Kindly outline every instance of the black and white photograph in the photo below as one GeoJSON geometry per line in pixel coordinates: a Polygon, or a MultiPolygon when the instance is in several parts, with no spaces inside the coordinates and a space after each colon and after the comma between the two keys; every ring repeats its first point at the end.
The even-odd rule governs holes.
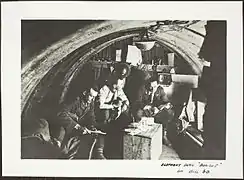
{"type": "MultiPolygon", "coordinates": [[[[241,115],[228,119],[227,106],[231,101],[227,94],[229,90],[227,85],[230,75],[228,62],[240,64],[241,59],[229,58],[228,53],[228,26],[230,22],[226,18],[218,19],[207,16],[203,19],[193,15],[184,17],[178,16],[171,18],[169,16],[155,15],[151,18],[146,17],[157,10],[144,7],[144,13],[140,18],[129,17],[124,7],[124,20],[120,8],[118,18],[103,16],[98,17],[83,15],[85,18],[64,18],[60,17],[52,18],[22,16],[18,21],[18,36],[12,34],[12,39],[18,39],[17,45],[19,49],[17,62],[20,73],[17,78],[20,91],[14,97],[20,96],[18,101],[19,113],[10,112],[19,116],[16,137],[20,142],[17,150],[19,162],[47,162],[47,169],[52,169],[51,162],[64,163],[75,163],[82,168],[89,163],[94,163],[103,169],[102,163],[110,163],[107,168],[113,167],[112,163],[117,160],[122,163],[120,169],[129,169],[123,162],[128,164],[136,162],[159,162],[156,166],[181,166],[193,166],[189,163],[196,162],[201,167],[214,167],[203,164],[207,162],[217,162],[219,166],[228,160],[228,148],[233,141],[233,146],[240,145],[241,141],[234,138],[238,135],[240,139],[244,134],[236,134],[234,129],[228,132],[228,120],[237,126],[236,131],[240,133],[241,115]]],[[[193,169],[187,172],[194,177],[209,174],[210,170],[197,170],[193,169]]],[[[143,11],[134,9],[135,17],[139,16],[143,11]]],[[[10,107],[13,101],[5,99],[10,107]]],[[[237,156],[242,160],[242,155],[231,152],[237,156]]],[[[102,8],[95,7],[95,11],[99,9],[103,15],[102,8]]],[[[103,4],[105,12],[109,5],[103,4]]],[[[9,134],[10,128],[2,131],[9,134]]],[[[178,176],[184,170],[177,170],[178,176]]],[[[11,141],[8,147],[17,142],[11,141]]],[[[61,169],[61,175],[67,170],[61,169]]],[[[133,12],[133,5],[128,12],[133,12]]],[[[9,127],[16,125],[12,122],[9,127]]],[[[236,106],[241,107],[239,101],[236,106]]],[[[113,7],[117,6],[114,1],[113,7]]],[[[9,59],[0,58],[4,61],[9,59]]],[[[31,4],[34,8],[38,6],[31,4]]],[[[29,11],[35,14],[34,10],[29,11]]],[[[189,5],[189,9],[194,7],[189,5]]],[[[9,9],[4,10],[9,13],[9,9]]]]}
{"type": "Polygon", "coordinates": [[[226,21],[196,20],[127,21],[85,20],[76,21],[34,20],[21,20],[21,27],[22,59],[21,63],[23,71],[22,79],[21,158],[31,158],[99,159],[146,159],[150,160],[191,159],[225,159],[226,121],[225,109],[226,104],[226,21]],[[41,58],[35,59],[35,55],[42,47],[50,46],[59,39],[64,39],[65,43],[53,48],[41,58]],[[67,49],[72,48],[78,43],[82,43],[83,38],[87,42],[68,54],[67,49]],[[91,33],[96,33],[97,39],[89,39],[91,33]],[[108,30],[112,28],[121,28],[121,30],[108,30]],[[74,31],[73,37],[67,36],[74,31]],[[103,36],[105,30],[110,32],[103,36]],[[218,72],[218,77],[213,73],[218,72]],[[64,57],[62,53],[67,53],[64,57]]]}

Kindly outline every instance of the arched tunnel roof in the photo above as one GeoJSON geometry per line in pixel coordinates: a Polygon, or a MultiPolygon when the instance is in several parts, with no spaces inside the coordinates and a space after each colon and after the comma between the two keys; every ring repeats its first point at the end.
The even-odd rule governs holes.
{"type": "MultiPolygon", "coordinates": [[[[117,33],[112,42],[124,37],[125,38],[131,34],[137,34],[134,32],[121,34],[120,32],[125,32],[133,30],[139,30],[156,24],[156,21],[108,21],[96,22],[85,26],[69,36],[64,38],[53,44],[36,56],[32,57],[32,59],[22,67],[21,74],[22,85],[21,90],[22,90],[21,109],[23,109],[26,103],[35,89],[36,86],[49,71],[58,64],[61,64],[70,59],[65,58],[76,50],[102,37],[104,37],[110,34],[117,33]]],[[[179,26],[171,25],[163,25],[156,31],[149,30],[151,37],[167,46],[167,47],[181,55],[192,68],[195,73],[196,74],[200,75],[202,70],[203,62],[198,56],[198,52],[199,52],[203,42],[205,33],[205,21],[198,21],[197,23],[190,25],[191,21],[189,21],[187,28],[179,28],[179,26]]],[[[93,53],[102,48],[109,45],[108,41],[97,45],[97,47],[91,48],[90,52],[78,58],[78,61],[73,62],[70,69],[67,73],[67,83],[71,80],[77,70],[83,64],[81,61],[86,59],[89,54],[93,53]]]]}

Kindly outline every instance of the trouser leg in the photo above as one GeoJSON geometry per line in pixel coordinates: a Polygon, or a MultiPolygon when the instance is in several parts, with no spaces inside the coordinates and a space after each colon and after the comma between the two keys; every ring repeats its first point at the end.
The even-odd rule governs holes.
{"type": "Polygon", "coordinates": [[[107,132],[106,139],[106,154],[108,154],[108,157],[112,159],[122,159],[123,157],[123,130],[131,121],[130,117],[128,117],[128,114],[124,113],[122,113],[120,117],[116,120],[110,123],[108,127],[109,127],[107,132]]]}
{"type": "Polygon", "coordinates": [[[80,136],[74,136],[68,139],[64,145],[63,146],[63,152],[64,152],[67,159],[89,159],[89,157],[93,150],[92,147],[93,141],[94,143],[94,138],[90,135],[84,135],[80,136]]]}
{"type": "Polygon", "coordinates": [[[163,129],[162,134],[163,135],[162,142],[163,144],[168,145],[170,146],[171,144],[169,140],[168,139],[168,128],[169,122],[171,122],[173,120],[174,116],[174,111],[171,109],[167,109],[169,110],[163,110],[158,114],[155,116],[155,122],[163,125],[163,129]]]}
{"type": "Polygon", "coordinates": [[[104,155],[105,139],[106,138],[102,135],[98,135],[96,141],[97,139],[96,144],[94,149],[94,153],[95,159],[101,159],[105,160],[106,159],[104,155]]]}
{"type": "Polygon", "coordinates": [[[98,122],[99,126],[97,126],[97,129],[100,129],[108,134],[106,136],[98,136],[98,137],[95,150],[95,158],[100,159],[105,159],[104,154],[104,150],[107,152],[105,153],[109,159],[114,156],[114,153],[116,157],[120,157],[122,145],[120,144],[124,142],[122,142],[121,137],[123,137],[121,132],[131,121],[131,119],[128,114],[127,112],[123,112],[118,119],[114,120],[110,120],[110,115],[111,111],[109,110],[101,110],[100,113],[101,116],[99,116],[100,121],[98,122]]]}

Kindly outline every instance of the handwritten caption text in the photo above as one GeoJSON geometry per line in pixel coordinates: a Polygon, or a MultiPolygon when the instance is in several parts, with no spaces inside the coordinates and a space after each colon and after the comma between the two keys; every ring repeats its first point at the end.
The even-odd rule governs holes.
{"type": "Polygon", "coordinates": [[[164,167],[173,167],[177,168],[177,173],[181,173],[186,172],[190,174],[210,174],[213,169],[217,168],[223,164],[221,163],[207,163],[200,162],[196,163],[162,163],[161,166],[164,167]]]}

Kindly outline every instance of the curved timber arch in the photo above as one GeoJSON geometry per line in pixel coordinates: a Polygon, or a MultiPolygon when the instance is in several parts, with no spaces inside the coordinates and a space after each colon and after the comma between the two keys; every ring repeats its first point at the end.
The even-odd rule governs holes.
{"type": "MultiPolygon", "coordinates": [[[[22,69],[21,77],[22,83],[21,112],[29,108],[26,105],[37,96],[43,96],[43,89],[48,89],[47,87],[51,86],[55,78],[59,75],[63,77],[62,86],[63,89],[60,97],[62,101],[68,89],[70,83],[74,77],[78,74],[79,70],[89,59],[89,57],[107,47],[113,43],[130,37],[137,36],[140,31],[154,22],[151,21],[108,21],[101,23],[96,23],[93,27],[80,30],[68,37],[54,44],[37,56],[35,57],[27,64],[22,69]]],[[[201,62],[197,55],[201,45],[199,45],[194,49],[188,49],[189,43],[171,34],[163,33],[160,35],[152,34],[152,38],[168,47],[178,54],[182,56],[186,62],[190,65],[195,73],[200,75],[202,67],[201,62]],[[177,40],[177,43],[172,43],[172,37],[177,40]]],[[[201,37],[199,35],[194,35],[201,37]]]]}

